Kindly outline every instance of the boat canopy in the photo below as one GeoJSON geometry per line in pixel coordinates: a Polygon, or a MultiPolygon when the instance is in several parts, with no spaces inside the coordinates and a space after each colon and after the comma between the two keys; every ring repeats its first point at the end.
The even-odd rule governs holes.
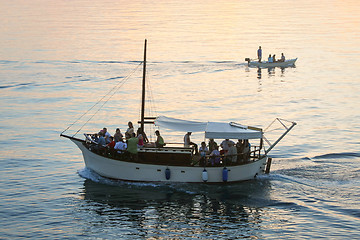
{"type": "Polygon", "coordinates": [[[166,117],[164,116],[160,116],[156,118],[155,123],[156,126],[177,131],[190,132],[205,132],[205,138],[222,139],[257,139],[262,138],[262,130],[258,128],[241,125],[233,122],[228,123],[216,122],[201,122],[184,120],[166,117]]]}

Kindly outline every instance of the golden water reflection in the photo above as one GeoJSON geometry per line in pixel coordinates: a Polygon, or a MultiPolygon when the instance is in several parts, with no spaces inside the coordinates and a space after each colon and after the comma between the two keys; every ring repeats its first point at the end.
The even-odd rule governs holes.
{"type": "Polygon", "coordinates": [[[247,184],[241,185],[226,186],[218,185],[202,187],[198,185],[195,189],[190,185],[172,185],[130,184],[120,182],[107,185],[96,183],[90,180],[85,180],[82,198],[88,201],[87,208],[79,209],[85,216],[93,212],[101,216],[105,224],[121,224],[125,221],[130,221],[134,228],[150,237],[162,238],[162,234],[166,234],[167,238],[172,237],[202,237],[206,236],[233,237],[237,235],[248,237],[260,234],[256,231],[261,227],[262,217],[267,217],[265,206],[270,201],[267,197],[269,189],[268,183],[262,184],[248,182],[247,184]]]}

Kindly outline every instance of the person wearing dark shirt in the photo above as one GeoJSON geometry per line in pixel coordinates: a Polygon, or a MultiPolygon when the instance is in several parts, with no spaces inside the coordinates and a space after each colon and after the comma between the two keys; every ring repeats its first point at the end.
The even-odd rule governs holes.
{"type": "Polygon", "coordinates": [[[259,48],[257,51],[258,61],[261,62],[262,56],[262,50],[260,45],[259,48]]]}

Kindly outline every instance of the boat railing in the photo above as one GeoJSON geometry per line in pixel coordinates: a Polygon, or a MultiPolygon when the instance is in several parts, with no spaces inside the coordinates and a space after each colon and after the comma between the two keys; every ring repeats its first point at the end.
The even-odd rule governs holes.
{"type": "Polygon", "coordinates": [[[210,156],[212,155],[206,155],[202,157],[200,156],[194,156],[193,163],[194,161],[194,165],[204,166],[219,166],[236,165],[240,165],[248,163],[253,162],[260,159],[261,155],[260,153],[262,148],[259,146],[251,146],[251,151],[247,152],[244,152],[231,155],[225,154],[216,155],[210,156]],[[235,156],[237,157],[236,162],[232,162],[232,157],[233,157],[235,156]]]}
{"type": "Polygon", "coordinates": [[[250,151],[250,158],[257,159],[260,157],[261,147],[259,146],[251,146],[252,149],[254,149],[250,151]]]}
{"type": "Polygon", "coordinates": [[[144,147],[138,148],[138,151],[141,152],[148,152],[165,153],[179,153],[188,154],[192,154],[193,148],[179,147],[168,147],[164,146],[166,147],[144,147]]]}
{"type": "MultiPolygon", "coordinates": [[[[183,143],[166,143],[166,146],[162,147],[157,147],[153,146],[149,147],[146,146],[138,148],[138,153],[141,154],[160,154],[165,156],[168,154],[179,154],[184,156],[188,156],[189,159],[192,159],[193,165],[199,164],[202,157],[193,153],[195,153],[195,146],[185,147],[184,148],[183,143]],[[170,145],[179,145],[177,146],[168,146],[170,145]]],[[[231,164],[232,165],[239,165],[244,164],[258,160],[260,158],[262,149],[261,146],[251,146],[250,151],[246,152],[236,153],[237,159],[236,163],[229,163],[228,159],[234,156],[234,155],[221,154],[220,156],[214,156],[206,155],[204,159],[208,166],[210,165],[214,166],[231,164]],[[215,162],[217,164],[210,164],[215,162]]],[[[85,145],[92,151],[96,153],[107,157],[114,158],[123,155],[122,152],[126,153],[126,151],[122,151],[118,154],[118,150],[111,150],[104,146],[103,150],[98,150],[98,143],[94,139],[96,136],[96,134],[84,134],[86,138],[85,145]]]]}

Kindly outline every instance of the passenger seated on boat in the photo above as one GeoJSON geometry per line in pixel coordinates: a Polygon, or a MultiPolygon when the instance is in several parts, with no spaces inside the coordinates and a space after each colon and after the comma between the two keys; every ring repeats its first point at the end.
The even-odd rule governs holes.
{"type": "Polygon", "coordinates": [[[216,148],[210,153],[209,158],[209,164],[212,166],[216,166],[220,164],[221,159],[220,152],[218,150],[218,146],[216,146],[216,148]]]}
{"type": "Polygon", "coordinates": [[[283,53],[281,53],[281,59],[278,61],[282,62],[285,62],[285,57],[283,53]]]}
{"type": "Polygon", "coordinates": [[[108,147],[113,149],[116,143],[115,144],[114,137],[110,136],[109,138],[110,142],[107,144],[107,148],[108,147]]]}
{"type": "Polygon", "coordinates": [[[273,57],[272,59],[271,54],[269,54],[268,61],[270,63],[274,62],[273,61],[273,57]]]}
{"type": "Polygon", "coordinates": [[[276,63],[276,60],[275,53],[272,58],[274,63],[275,61],[276,63]]]}
{"type": "Polygon", "coordinates": [[[125,152],[127,148],[127,145],[123,140],[122,138],[120,141],[116,142],[114,149],[118,152],[117,153],[121,154],[125,152]]]}
{"type": "Polygon", "coordinates": [[[202,142],[201,145],[200,149],[199,147],[200,157],[201,155],[200,162],[200,166],[206,166],[206,156],[209,152],[208,148],[207,147],[205,142],[202,142]]]}
{"type": "Polygon", "coordinates": [[[228,152],[229,148],[229,144],[232,143],[230,144],[235,144],[234,142],[228,139],[225,139],[220,145],[222,148],[223,149],[219,152],[222,154],[226,154],[228,152]]]}
{"type": "Polygon", "coordinates": [[[128,123],[128,128],[125,133],[125,137],[127,141],[129,139],[131,138],[133,133],[134,133],[134,129],[133,124],[130,120],[128,123]]]}
{"type": "Polygon", "coordinates": [[[191,143],[190,136],[192,132],[187,132],[184,136],[184,147],[188,147],[193,146],[195,150],[195,155],[199,154],[198,153],[198,145],[192,142],[191,143]]]}
{"type": "Polygon", "coordinates": [[[228,145],[229,149],[228,147],[228,152],[225,154],[226,158],[226,164],[229,165],[235,165],[237,161],[237,149],[234,143],[233,142],[229,142],[228,145]]]}
{"type": "Polygon", "coordinates": [[[157,137],[156,141],[155,142],[155,147],[160,148],[165,146],[165,144],[164,140],[160,134],[159,130],[156,130],[155,133],[157,137]]]}
{"type": "Polygon", "coordinates": [[[106,146],[106,148],[108,152],[109,153],[113,156],[114,156],[115,150],[114,151],[115,143],[114,139],[111,135],[110,137],[110,141],[106,146]]]}
{"type": "Polygon", "coordinates": [[[130,154],[131,159],[132,157],[132,160],[137,160],[138,148],[138,144],[139,140],[135,135],[135,133],[132,133],[131,138],[127,140],[127,152],[131,153],[130,154]]]}
{"type": "Polygon", "coordinates": [[[101,130],[98,134],[99,138],[98,139],[97,144],[98,145],[94,146],[94,150],[98,153],[100,154],[104,154],[105,152],[106,144],[103,131],[101,130]]]}
{"type": "Polygon", "coordinates": [[[145,133],[143,132],[142,128],[138,128],[137,133],[137,137],[139,140],[138,147],[144,147],[145,143],[148,143],[149,142],[147,137],[145,133]]]}
{"type": "Polygon", "coordinates": [[[211,152],[215,149],[217,148],[215,147],[218,147],[217,143],[215,142],[213,138],[209,139],[208,147],[210,153],[211,152]]]}
{"type": "Polygon", "coordinates": [[[107,145],[106,144],[105,137],[104,136],[104,132],[102,131],[101,130],[98,134],[99,138],[98,139],[98,145],[103,146],[107,145]]]}
{"type": "Polygon", "coordinates": [[[118,127],[115,132],[114,137],[115,142],[118,142],[123,139],[123,135],[118,127]]]}
{"type": "Polygon", "coordinates": [[[110,140],[111,134],[108,132],[106,127],[104,127],[102,131],[103,131],[104,135],[104,136],[106,143],[110,143],[110,140]]]}

